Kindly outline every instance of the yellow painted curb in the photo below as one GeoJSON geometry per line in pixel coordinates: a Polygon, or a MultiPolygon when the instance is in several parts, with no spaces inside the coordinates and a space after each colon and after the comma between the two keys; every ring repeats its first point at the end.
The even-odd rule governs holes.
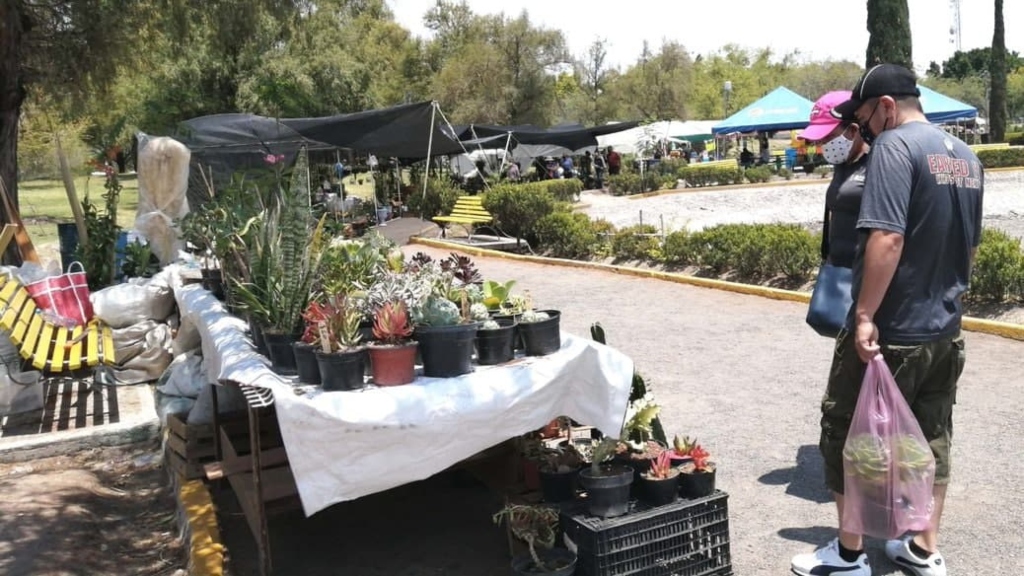
{"type": "MultiPolygon", "coordinates": [[[[706,288],[721,290],[772,299],[802,303],[810,303],[810,293],[690,276],[682,274],[585,261],[578,261],[540,256],[513,254],[494,250],[472,247],[436,239],[413,237],[412,243],[443,249],[460,251],[476,256],[489,257],[548,265],[597,270],[644,278],[649,278],[706,288]]],[[[966,330],[1024,341],[1024,325],[1008,323],[970,317],[964,317],[962,326],[966,330]]]]}
{"type": "Polygon", "coordinates": [[[184,509],[191,536],[189,544],[189,563],[191,576],[224,576],[224,547],[221,542],[215,509],[207,487],[199,479],[183,482],[179,490],[179,498],[184,509]]]}

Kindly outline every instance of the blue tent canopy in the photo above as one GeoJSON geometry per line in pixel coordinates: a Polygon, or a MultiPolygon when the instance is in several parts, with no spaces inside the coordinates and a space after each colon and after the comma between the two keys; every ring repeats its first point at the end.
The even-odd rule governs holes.
{"type": "Polygon", "coordinates": [[[712,128],[713,134],[736,133],[746,133],[758,131],[772,131],[805,128],[808,123],[813,103],[785,87],[779,87],[760,99],[749,105],[712,128]]]}
{"type": "Polygon", "coordinates": [[[976,118],[978,113],[976,108],[939,93],[922,85],[917,86],[921,93],[920,100],[927,119],[931,122],[938,124],[955,122],[959,120],[968,120],[976,118]]]}

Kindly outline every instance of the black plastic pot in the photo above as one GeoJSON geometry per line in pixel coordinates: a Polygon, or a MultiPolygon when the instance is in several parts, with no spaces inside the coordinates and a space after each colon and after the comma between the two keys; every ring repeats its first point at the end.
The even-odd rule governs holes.
{"type": "Polygon", "coordinates": [[[569,501],[575,499],[579,469],[573,469],[566,472],[549,472],[542,470],[539,471],[540,483],[544,501],[550,503],[556,503],[569,501]]]}
{"type": "Polygon", "coordinates": [[[605,518],[620,516],[626,513],[629,507],[630,491],[634,476],[633,469],[627,466],[606,466],[601,468],[598,474],[594,475],[590,466],[580,471],[580,480],[587,493],[587,500],[588,510],[591,515],[605,518]]]}
{"type": "Polygon", "coordinates": [[[360,389],[365,386],[364,372],[367,355],[366,348],[353,351],[337,352],[326,354],[316,351],[316,357],[321,376],[323,391],[348,391],[360,389]]]}
{"type": "Polygon", "coordinates": [[[513,333],[513,351],[520,351],[524,349],[519,323],[522,314],[493,314],[491,318],[500,323],[510,323],[514,324],[513,333]]]}
{"type": "Polygon", "coordinates": [[[262,327],[255,323],[250,321],[250,330],[252,337],[254,346],[257,352],[269,358],[269,354],[264,337],[264,332],[262,327]]]}
{"type": "Polygon", "coordinates": [[[675,502],[678,496],[679,488],[679,480],[680,474],[676,473],[670,477],[663,479],[655,479],[645,476],[641,476],[640,481],[640,499],[652,506],[662,506],[675,502]]]}
{"type": "Polygon", "coordinates": [[[711,495],[715,490],[715,471],[705,472],[691,471],[680,473],[679,488],[679,493],[682,498],[693,499],[705,497],[711,495]]]}
{"type": "Polygon", "coordinates": [[[537,555],[548,566],[562,566],[554,570],[541,571],[536,565],[530,553],[515,556],[511,563],[512,571],[515,576],[535,576],[539,575],[550,576],[573,576],[575,572],[577,559],[576,554],[564,548],[553,548],[549,549],[536,549],[537,555]]]}
{"type": "Polygon", "coordinates": [[[225,297],[222,272],[221,269],[204,269],[200,269],[201,277],[201,283],[204,289],[208,290],[217,298],[223,301],[225,297]]]}
{"type": "Polygon", "coordinates": [[[510,361],[514,358],[514,346],[513,342],[515,326],[512,320],[495,320],[502,327],[495,329],[484,330],[484,329],[477,330],[475,343],[477,352],[477,363],[481,365],[495,365],[510,361]]]}
{"type": "Polygon", "coordinates": [[[556,352],[561,348],[560,325],[560,312],[553,310],[544,310],[551,318],[539,322],[525,323],[520,322],[519,329],[523,342],[525,353],[529,356],[542,356],[556,352]]]}
{"type": "Polygon", "coordinates": [[[536,549],[537,555],[546,566],[542,569],[536,566],[532,556],[528,553],[516,556],[512,561],[512,571],[515,576],[535,576],[539,575],[550,576],[574,576],[577,558],[575,553],[563,548],[553,548],[551,549],[536,549]],[[557,568],[551,570],[553,566],[557,568]]]}
{"type": "Polygon", "coordinates": [[[294,375],[296,372],[296,363],[293,346],[291,345],[299,339],[294,335],[263,331],[263,337],[273,369],[283,375],[294,375]]]}
{"type": "Polygon", "coordinates": [[[471,372],[472,366],[473,341],[480,323],[469,323],[447,326],[420,326],[415,328],[414,337],[419,343],[419,348],[422,359],[424,376],[444,378],[459,376],[471,372]]]}
{"type": "Polygon", "coordinates": [[[307,384],[321,384],[321,375],[319,365],[317,360],[314,346],[303,342],[297,342],[293,345],[299,382],[307,384]]]}

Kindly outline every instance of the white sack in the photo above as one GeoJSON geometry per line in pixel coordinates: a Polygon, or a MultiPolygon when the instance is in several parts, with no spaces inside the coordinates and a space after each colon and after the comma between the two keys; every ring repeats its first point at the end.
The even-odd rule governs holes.
{"type": "Polygon", "coordinates": [[[164,321],[170,316],[174,308],[175,301],[172,289],[162,282],[155,282],[144,279],[133,279],[129,282],[109,287],[91,294],[90,299],[93,305],[95,316],[113,328],[126,328],[147,320],[164,321]]]}
{"type": "Polygon", "coordinates": [[[193,398],[197,398],[206,382],[205,368],[203,364],[203,359],[200,355],[193,353],[186,353],[175,357],[161,378],[161,383],[158,388],[161,393],[169,395],[193,398]]]}

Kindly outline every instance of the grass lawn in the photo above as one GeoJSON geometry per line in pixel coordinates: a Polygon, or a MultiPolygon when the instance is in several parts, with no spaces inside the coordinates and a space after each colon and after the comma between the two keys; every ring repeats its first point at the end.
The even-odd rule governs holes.
{"type": "MultiPolygon", "coordinates": [[[[53,244],[53,250],[57,249],[58,240],[56,223],[73,222],[73,214],[62,181],[58,180],[30,180],[18,182],[21,217],[30,236],[37,249],[53,244]]],[[[117,223],[126,229],[130,229],[134,221],[138,202],[138,194],[137,181],[134,175],[122,175],[121,182],[123,187],[118,207],[117,223]]],[[[75,178],[76,191],[80,200],[88,196],[92,202],[103,205],[104,179],[100,177],[79,176],[75,178]]]]}

